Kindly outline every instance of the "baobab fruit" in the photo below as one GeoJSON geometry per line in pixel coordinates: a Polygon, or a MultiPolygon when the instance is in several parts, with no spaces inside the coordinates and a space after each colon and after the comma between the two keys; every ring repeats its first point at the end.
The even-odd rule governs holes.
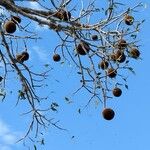
{"type": "Polygon", "coordinates": [[[117,71],[113,68],[109,68],[107,72],[107,75],[111,78],[115,78],[117,74],[117,71]]]}
{"type": "Polygon", "coordinates": [[[114,53],[110,55],[110,60],[115,61],[116,61],[116,55],[114,53]]]}
{"type": "Polygon", "coordinates": [[[11,18],[11,22],[12,21],[15,23],[21,23],[21,18],[18,16],[12,16],[11,18]]]}
{"type": "Polygon", "coordinates": [[[103,70],[108,68],[109,64],[107,61],[104,60],[102,61],[101,62],[99,65],[100,68],[103,69],[103,70]]]}
{"type": "Polygon", "coordinates": [[[90,48],[89,44],[83,41],[79,43],[76,49],[77,53],[81,55],[85,55],[89,52],[90,48]]]}
{"type": "Polygon", "coordinates": [[[21,53],[22,57],[22,61],[25,61],[29,59],[29,53],[25,51],[21,53]]]}
{"type": "Polygon", "coordinates": [[[129,53],[131,54],[129,55],[133,58],[137,59],[140,55],[140,53],[138,49],[134,48],[132,48],[129,53]]]}
{"type": "Polygon", "coordinates": [[[28,60],[29,59],[29,55],[28,52],[24,51],[20,54],[16,55],[16,60],[21,63],[23,63],[23,62],[28,60]]]}
{"type": "Polygon", "coordinates": [[[104,108],[102,112],[103,118],[107,120],[112,120],[114,118],[115,114],[115,112],[110,108],[104,108]]]}
{"type": "Polygon", "coordinates": [[[8,21],[4,24],[4,28],[7,33],[14,33],[16,30],[16,24],[12,21],[8,21]]]}
{"type": "Polygon", "coordinates": [[[123,39],[121,39],[118,43],[118,49],[122,49],[121,50],[126,48],[127,46],[127,42],[123,39]]]}
{"type": "Polygon", "coordinates": [[[120,63],[123,63],[126,59],[126,57],[124,53],[120,50],[118,50],[115,55],[116,56],[116,60],[120,63]]]}
{"type": "Polygon", "coordinates": [[[115,97],[120,97],[122,93],[122,90],[121,89],[116,87],[117,88],[114,88],[112,92],[115,97]]]}
{"type": "Polygon", "coordinates": [[[53,60],[56,62],[60,61],[61,58],[59,54],[54,54],[53,56],[53,60]]]}
{"type": "Polygon", "coordinates": [[[71,16],[71,13],[68,11],[62,10],[60,10],[53,15],[61,20],[67,21],[70,20],[71,16]]]}
{"type": "Polygon", "coordinates": [[[130,25],[132,25],[134,21],[134,17],[129,15],[126,15],[124,18],[125,24],[130,25]]]}
{"type": "Polygon", "coordinates": [[[98,40],[98,36],[96,35],[92,35],[91,39],[92,37],[92,41],[93,39],[94,41],[98,40]]]}
{"type": "Polygon", "coordinates": [[[68,11],[64,11],[63,14],[63,20],[65,21],[69,21],[71,17],[71,13],[68,11]]]}
{"type": "Polygon", "coordinates": [[[16,55],[16,60],[19,62],[24,62],[22,60],[22,56],[23,55],[20,54],[16,55]]]}
{"type": "Polygon", "coordinates": [[[59,11],[55,13],[54,16],[55,17],[61,20],[63,19],[63,13],[59,11]]]}

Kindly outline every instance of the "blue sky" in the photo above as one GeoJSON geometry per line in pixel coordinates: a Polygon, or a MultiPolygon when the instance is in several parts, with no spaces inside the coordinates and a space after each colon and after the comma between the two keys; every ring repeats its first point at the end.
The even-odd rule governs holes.
{"type": "MultiPolygon", "coordinates": [[[[115,98],[112,100],[111,107],[115,110],[116,116],[112,121],[106,121],[102,118],[101,113],[102,107],[100,103],[97,108],[92,102],[80,115],[78,112],[78,108],[82,107],[85,101],[89,98],[87,93],[80,92],[77,96],[72,96],[72,94],[76,88],[78,88],[79,84],[77,79],[79,79],[77,75],[75,75],[76,71],[71,64],[66,64],[54,63],[52,60],[53,49],[56,47],[55,43],[60,42],[55,36],[55,34],[48,30],[45,26],[43,31],[34,22],[31,26],[43,39],[37,42],[29,43],[29,52],[31,56],[29,64],[40,65],[40,63],[54,65],[54,69],[50,73],[49,80],[46,80],[50,86],[49,89],[45,89],[45,93],[50,93],[50,101],[57,101],[60,105],[58,113],[52,113],[52,115],[56,117],[56,119],[60,120],[60,125],[69,131],[61,131],[53,127],[51,127],[45,131],[45,146],[40,146],[38,150],[47,150],[51,149],[56,150],[63,149],[82,150],[80,149],[93,150],[97,150],[101,149],[110,150],[128,150],[126,149],[146,150],[150,150],[150,141],[149,143],[150,135],[149,131],[150,123],[150,102],[148,98],[150,81],[148,72],[148,63],[150,54],[149,49],[149,45],[150,41],[149,36],[149,30],[150,18],[149,20],[150,2],[146,0],[142,2],[146,5],[136,17],[139,19],[146,19],[139,34],[140,44],[142,45],[140,48],[142,60],[140,61],[134,61],[133,65],[136,72],[136,76],[131,74],[128,80],[129,90],[123,90],[123,95],[119,98],[115,98]],[[65,96],[69,97],[73,101],[71,104],[67,104],[64,99],[65,96]],[[61,77],[60,82],[55,81],[61,77]],[[53,94],[52,91],[56,91],[53,94]],[[70,137],[74,136],[74,138],[70,137]]],[[[27,110],[26,104],[22,105],[20,104],[15,108],[16,98],[16,94],[9,94],[9,88],[8,90],[8,95],[5,101],[0,104],[0,150],[23,150],[27,149],[21,145],[23,143],[15,144],[15,142],[20,136],[24,134],[30,119],[29,116],[21,116],[22,112],[27,110]]],[[[10,84],[9,84],[8,88],[15,85],[14,76],[11,76],[7,79],[10,84]]],[[[133,3],[126,0],[121,1],[131,6],[139,2],[139,0],[137,0],[133,3]]],[[[40,7],[32,2],[29,6],[36,8],[40,7]]],[[[25,23],[28,20],[24,20],[25,23]]]]}

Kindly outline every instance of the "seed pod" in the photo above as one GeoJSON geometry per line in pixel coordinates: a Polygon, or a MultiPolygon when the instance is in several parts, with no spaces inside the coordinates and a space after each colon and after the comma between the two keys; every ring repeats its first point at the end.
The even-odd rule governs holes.
{"type": "Polygon", "coordinates": [[[25,51],[21,53],[22,57],[22,61],[25,61],[29,59],[29,53],[25,51]]]}
{"type": "Polygon", "coordinates": [[[110,108],[104,108],[104,110],[102,112],[103,118],[107,120],[112,120],[114,118],[115,114],[115,112],[110,108]]]}
{"type": "Polygon", "coordinates": [[[109,64],[107,61],[103,61],[99,64],[99,68],[103,69],[103,70],[108,68],[109,64]]]}
{"type": "Polygon", "coordinates": [[[98,40],[98,36],[96,35],[92,35],[91,39],[92,37],[92,41],[93,39],[94,41],[98,40]]]}
{"type": "Polygon", "coordinates": [[[89,52],[90,48],[89,44],[83,41],[79,43],[76,49],[77,53],[81,55],[85,55],[89,52]]]}
{"type": "Polygon", "coordinates": [[[114,53],[110,55],[110,60],[115,61],[116,61],[116,55],[114,53]]]}
{"type": "Polygon", "coordinates": [[[131,15],[126,15],[124,19],[125,23],[125,24],[130,25],[132,25],[134,21],[134,17],[130,16],[131,15]]]}
{"type": "Polygon", "coordinates": [[[21,63],[23,62],[22,57],[22,56],[23,55],[20,54],[16,55],[16,60],[21,63]]]}
{"type": "Polygon", "coordinates": [[[121,50],[126,48],[128,44],[127,43],[124,39],[121,39],[118,43],[118,49],[122,49],[121,50]]]}
{"type": "Polygon", "coordinates": [[[65,21],[69,21],[71,17],[71,13],[68,11],[69,12],[65,11],[64,10],[63,17],[64,22],[65,21]]]}
{"type": "Polygon", "coordinates": [[[53,60],[56,62],[60,61],[61,59],[60,55],[58,54],[54,54],[53,56],[53,60]]]}
{"type": "Polygon", "coordinates": [[[117,74],[117,71],[113,68],[109,68],[107,72],[107,75],[111,78],[115,78],[117,74]]]}
{"type": "Polygon", "coordinates": [[[7,33],[11,33],[10,34],[15,32],[16,30],[16,24],[12,21],[8,21],[4,24],[4,28],[7,33]]]}
{"type": "Polygon", "coordinates": [[[140,55],[140,51],[138,49],[134,48],[132,48],[129,53],[131,54],[129,55],[133,58],[137,59],[140,55]]]}
{"type": "Polygon", "coordinates": [[[112,89],[114,90],[112,91],[114,96],[116,97],[120,97],[122,93],[122,90],[121,89],[116,87],[117,88],[112,89]]]}
{"type": "Polygon", "coordinates": [[[68,21],[69,21],[71,17],[71,13],[68,11],[62,10],[60,10],[53,15],[61,20],[68,21]]]}
{"type": "Polygon", "coordinates": [[[120,63],[123,63],[126,59],[126,57],[124,53],[120,50],[118,50],[115,55],[116,56],[116,60],[120,63]]]}

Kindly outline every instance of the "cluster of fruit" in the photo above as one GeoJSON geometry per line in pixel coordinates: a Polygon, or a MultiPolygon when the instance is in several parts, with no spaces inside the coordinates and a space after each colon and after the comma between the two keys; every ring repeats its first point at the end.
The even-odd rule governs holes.
{"type": "MultiPolygon", "coordinates": [[[[4,24],[4,28],[5,32],[11,34],[15,32],[16,30],[16,25],[19,23],[21,23],[21,18],[18,16],[11,16],[10,20],[6,21],[4,24]]],[[[27,51],[23,51],[21,54],[17,54],[16,56],[16,60],[21,63],[23,63],[23,62],[28,60],[29,58],[29,53],[27,51]]]]}
{"type": "MultiPolygon", "coordinates": [[[[117,75],[117,68],[115,69],[112,64],[112,61],[117,64],[123,63],[125,62],[127,57],[133,58],[135,59],[139,58],[140,54],[140,50],[139,52],[138,48],[129,46],[129,45],[126,40],[121,38],[115,44],[115,50],[113,50],[111,54],[109,52],[108,56],[106,53],[107,58],[102,59],[98,65],[98,68],[106,71],[106,76],[108,76],[110,78],[115,78],[117,75]]],[[[91,48],[87,41],[82,40],[76,47],[76,53],[83,56],[83,55],[87,55],[90,51],[91,48]]],[[[104,110],[102,112],[103,117],[107,120],[109,120],[113,119],[114,115],[115,115],[114,111],[110,108],[104,108],[104,110]]],[[[125,15],[124,20],[125,24],[130,26],[131,25],[134,23],[134,19],[133,17],[129,15],[125,15]]],[[[119,87],[115,87],[112,91],[113,96],[118,97],[122,95],[122,91],[119,87]]],[[[53,60],[57,62],[58,61],[60,61],[61,57],[59,54],[55,54],[54,56],[53,54],[53,60]]],[[[94,42],[95,41],[99,40],[99,36],[97,35],[92,35],[91,38],[94,42]]]]}
{"type": "MultiPolygon", "coordinates": [[[[121,39],[118,44],[118,49],[115,53],[110,56],[111,60],[116,61],[120,63],[123,63],[126,59],[126,55],[124,53],[124,49],[127,48],[128,44],[125,40],[121,39]]],[[[102,112],[103,118],[107,120],[112,120],[114,118],[115,114],[114,110],[110,108],[104,108],[102,112]]],[[[136,48],[131,48],[129,52],[128,50],[128,53],[130,57],[135,59],[139,58],[140,54],[139,50],[136,48]]],[[[128,25],[132,25],[134,21],[134,17],[127,15],[126,15],[124,19],[125,24],[128,25]]],[[[119,88],[117,87],[115,88],[114,88],[112,92],[115,97],[117,97],[121,96],[122,92],[123,91],[119,88]]],[[[110,78],[114,78],[117,74],[117,70],[116,70],[112,68],[111,68],[109,69],[108,70],[108,75],[110,78]]],[[[106,61],[102,61],[100,65],[102,69],[107,69],[109,65],[110,64],[106,61]]],[[[94,37],[95,39],[95,36],[94,37]]]]}
{"type": "MultiPolygon", "coordinates": [[[[102,59],[98,65],[99,69],[105,70],[106,72],[106,76],[108,76],[110,78],[115,78],[117,75],[117,69],[114,68],[112,64],[112,61],[116,63],[121,63],[125,62],[126,58],[128,56],[135,59],[139,58],[140,54],[139,50],[135,47],[132,47],[132,48],[128,46],[128,42],[124,39],[120,38],[119,41],[116,42],[115,47],[116,50],[113,50],[113,52],[105,55],[107,58],[102,59]],[[130,49],[130,50],[127,49],[131,48],[130,49]]],[[[5,32],[11,34],[15,32],[17,27],[18,23],[21,23],[21,18],[18,16],[11,16],[11,19],[10,19],[4,23],[4,28],[5,32]]],[[[91,48],[89,43],[84,40],[81,40],[76,47],[76,53],[83,56],[88,54],[89,53],[90,53],[91,48]]],[[[58,10],[54,15],[54,17],[64,21],[69,21],[71,17],[71,13],[64,10],[58,10]]],[[[109,108],[104,108],[103,113],[102,111],[103,116],[106,120],[110,120],[114,117],[114,113],[115,114],[113,110],[109,108]]],[[[29,55],[27,51],[24,51],[20,54],[16,55],[16,60],[21,63],[29,59],[29,55]]],[[[129,15],[125,15],[124,20],[125,24],[127,25],[131,25],[134,23],[134,19],[133,17],[129,15]]],[[[122,91],[119,87],[115,87],[112,91],[112,94],[116,97],[117,97],[121,96],[122,92],[122,91]]],[[[61,60],[61,56],[57,53],[53,55],[53,59],[56,63],[57,62],[61,60]]],[[[92,35],[91,38],[93,41],[97,41],[99,40],[99,36],[97,35],[92,35]]]]}

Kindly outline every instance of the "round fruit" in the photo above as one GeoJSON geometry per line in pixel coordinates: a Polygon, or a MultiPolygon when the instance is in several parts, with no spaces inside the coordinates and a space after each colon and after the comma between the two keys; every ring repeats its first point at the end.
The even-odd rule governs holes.
{"type": "Polygon", "coordinates": [[[11,20],[15,23],[18,22],[16,23],[21,23],[21,18],[18,16],[12,16],[11,20]]]}
{"type": "Polygon", "coordinates": [[[118,50],[115,55],[116,55],[116,59],[119,63],[123,63],[126,59],[126,57],[124,53],[122,51],[118,50]]]}
{"type": "Polygon", "coordinates": [[[29,55],[28,52],[25,51],[21,53],[22,57],[22,61],[25,61],[29,59],[29,55]]]}
{"type": "Polygon", "coordinates": [[[120,97],[122,93],[122,90],[121,89],[116,87],[117,88],[112,89],[114,90],[112,91],[114,96],[116,97],[120,97]]]}
{"type": "Polygon", "coordinates": [[[137,59],[140,55],[140,53],[138,49],[134,48],[130,50],[130,53],[131,57],[137,59]]]}
{"type": "Polygon", "coordinates": [[[69,21],[71,17],[71,13],[68,11],[69,12],[65,11],[63,13],[63,20],[65,21],[69,21]]]}
{"type": "Polygon", "coordinates": [[[77,53],[81,55],[85,55],[89,52],[90,48],[89,44],[85,42],[80,42],[82,43],[79,43],[76,49],[77,53]]]}
{"type": "Polygon", "coordinates": [[[92,35],[91,39],[92,37],[92,40],[96,41],[94,40],[98,40],[98,36],[96,35],[92,35]]]}
{"type": "Polygon", "coordinates": [[[0,83],[3,79],[4,78],[0,76],[0,83]]]}
{"type": "Polygon", "coordinates": [[[4,28],[7,33],[14,33],[16,30],[16,24],[12,21],[8,21],[4,24],[4,28]]]}
{"type": "Polygon", "coordinates": [[[118,43],[118,47],[119,49],[123,49],[127,47],[127,42],[125,40],[121,39],[118,43]]]}
{"type": "Polygon", "coordinates": [[[16,60],[19,62],[24,62],[22,60],[22,56],[23,55],[20,54],[16,55],[16,60]]]}
{"type": "Polygon", "coordinates": [[[109,68],[107,72],[107,75],[111,78],[112,78],[116,77],[117,73],[117,71],[115,69],[111,68],[109,68]]]}
{"type": "Polygon", "coordinates": [[[111,54],[110,57],[110,58],[112,61],[116,61],[116,55],[115,54],[111,54]]]}
{"type": "Polygon", "coordinates": [[[71,16],[71,13],[68,11],[62,10],[60,10],[53,15],[61,20],[67,21],[70,20],[71,16]]]}
{"type": "Polygon", "coordinates": [[[54,16],[61,20],[63,19],[63,13],[59,11],[55,13],[54,16]]]}
{"type": "Polygon", "coordinates": [[[54,54],[53,56],[53,60],[56,62],[60,61],[61,58],[59,54],[54,54]]]}
{"type": "Polygon", "coordinates": [[[110,108],[104,108],[104,110],[102,112],[103,118],[107,120],[112,120],[114,118],[115,114],[115,112],[110,108]]]}
{"type": "Polygon", "coordinates": [[[109,64],[107,61],[102,61],[99,65],[100,68],[103,69],[103,70],[108,68],[109,64]]]}
{"type": "Polygon", "coordinates": [[[131,15],[126,15],[124,19],[124,20],[127,25],[132,25],[134,21],[134,17],[130,16],[131,15]]]}

